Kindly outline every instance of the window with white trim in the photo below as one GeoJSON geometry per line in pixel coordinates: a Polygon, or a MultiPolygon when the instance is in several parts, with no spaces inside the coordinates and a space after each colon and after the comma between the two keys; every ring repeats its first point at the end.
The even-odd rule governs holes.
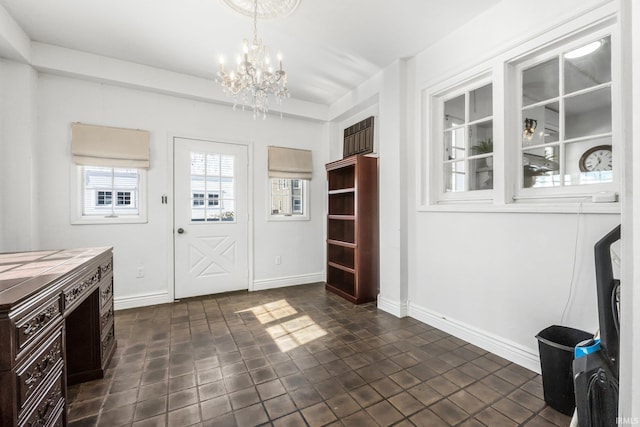
{"type": "Polygon", "coordinates": [[[312,163],[312,150],[307,150],[273,146],[268,146],[268,197],[267,204],[269,220],[309,220],[309,183],[312,177],[313,168],[312,163]]]}
{"type": "Polygon", "coordinates": [[[538,195],[542,197],[553,194],[570,195],[613,188],[615,165],[613,158],[613,135],[611,35],[598,36],[588,36],[535,56],[518,65],[519,99],[521,134],[518,138],[519,144],[519,187],[521,195],[538,195]]]}
{"type": "Polygon", "coordinates": [[[70,220],[72,224],[147,223],[146,196],[146,170],[150,167],[149,156],[149,132],[144,130],[119,128],[79,123],[71,123],[71,154],[74,165],[72,169],[73,182],[71,192],[70,220]]]}
{"type": "Polygon", "coordinates": [[[270,178],[270,215],[273,217],[296,217],[305,218],[308,216],[306,210],[306,190],[309,180],[280,178],[270,178]]]}
{"type": "Polygon", "coordinates": [[[121,216],[132,217],[140,215],[139,205],[140,181],[140,170],[133,168],[116,168],[93,166],[80,166],[82,179],[82,218],[116,218],[121,216]]]}
{"type": "Polygon", "coordinates": [[[441,179],[437,180],[441,200],[458,200],[470,198],[470,193],[486,194],[493,189],[493,93],[493,83],[485,78],[479,81],[475,80],[451,90],[446,90],[432,99],[432,104],[437,112],[433,124],[435,130],[432,135],[437,145],[435,166],[441,179]]]}

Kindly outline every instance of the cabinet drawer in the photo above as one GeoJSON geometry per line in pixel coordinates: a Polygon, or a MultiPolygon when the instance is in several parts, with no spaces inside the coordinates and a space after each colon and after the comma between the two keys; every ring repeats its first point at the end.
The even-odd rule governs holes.
{"type": "Polygon", "coordinates": [[[101,312],[103,312],[108,305],[112,301],[113,293],[113,275],[109,274],[108,276],[103,278],[100,285],[100,302],[101,312]]]}
{"type": "Polygon", "coordinates": [[[77,301],[79,301],[83,299],[85,293],[89,291],[94,285],[97,285],[100,280],[100,269],[98,266],[90,273],[64,290],[63,294],[65,310],[66,312],[77,301]]]}
{"type": "Polygon", "coordinates": [[[63,383],[62,370],[61,367],[54,380],[49,386],[46,392],[42,395],[37,403],[33,407],[30,412],[26,411],[22,411],[18,419],[18,426],[46,426],[58,415],[59,407],[64,404],[63,395],[63,383]]]}
{"type": "Polygon", "coordinates": [[[50,300],[46,303],[23,318],[17,321],[15,330],[18,353],[30,342],[35,339],[38,334],[52,324],[61,318],[62,314],[60,297],[56,296],[55,298],[50,300]]]}
{"type": "Polygon", "coordinates": [[[53,416],[54,421],[51,423],[49,427],[62,427],[66,426],[65,418],[66,420],[66,418],[64,401],[62,400],[58,406],[58,408],[54,413],[54,418],[53,416]]]}
{"type": "Polygon", "coordinates": [[[113,311],[113,307],[111,304],[104,313],[101,314],[100,319],[100,325],[101,337],[105,337],[108,331],[113,324],[114,315],[113,311]]]}
{"type": "Polygon", "coordinates": [[[110,353],[111,349],[115,343],[115,338],[114,327],[113,322],[107,333],[103,336],[101,346],[101,357],[104,362],[105,357],[110,353]]]}
{"type": "Polygon", "coordinates": [[[60,370],[62,365],[62,330],[58,329],[47,341],[38,352],[28,359],[24,366],[16,371],[18,391],[17,389],[18,407],[21,409],[25,407],[28,400],[56,369],[60,370]]]}
{"type": "Polygon", "coordinates": [[[101,278],[108,274],[109,273],[113,270],[113,262],[112,258],[109,258],[109,259],[101,264],[100,267],[101,278]]]}

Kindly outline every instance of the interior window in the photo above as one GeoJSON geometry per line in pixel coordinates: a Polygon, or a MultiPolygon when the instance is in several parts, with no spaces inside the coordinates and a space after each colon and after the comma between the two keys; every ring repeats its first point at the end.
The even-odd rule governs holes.
{"type": "Polygon", "coordinates": [[[522,85],[521,110],[522,135],[521,140],[522,188],[566,187],[572,186],[609,183],[613,181],[614,166],[612,157],[611,38],[606,36],[560,52],[533,65],[523,68],[521,74],[522,85]]]}

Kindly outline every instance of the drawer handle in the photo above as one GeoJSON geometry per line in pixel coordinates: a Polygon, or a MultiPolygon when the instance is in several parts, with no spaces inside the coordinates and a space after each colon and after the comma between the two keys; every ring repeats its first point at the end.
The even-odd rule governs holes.
{"type": "Polygon", "coordinates": [[[33,424],[30,425],[37,426],[42,426],[46,425],[47,420],[49,411],[56,402],[55,398],[50,398],[45,401],[45,405],[37,410],[37,418],[33,424]]]}
{"type": "MultiPolygon", "coordinates": [[[[47,370],[53,365],[54,360],[54,356],[51,354],[47,354],[41,362],[37,363],[35,367],[33,372],[27,372],[28,377],[25,381],[25,383],[29,389],[32,388],[35,383],[46,374],[47,370]]],[[[56,350],[52,349],[52,353],[56,350]]]]}
{"type": "Polygon", "coordinates": [[[53,318],[56,313],[55,307],[49,307],[43,312],[39,314],[30,320],[27,324],[24,330],[24,335],[29,335],[39,329],[45,324],[53,318]]]}

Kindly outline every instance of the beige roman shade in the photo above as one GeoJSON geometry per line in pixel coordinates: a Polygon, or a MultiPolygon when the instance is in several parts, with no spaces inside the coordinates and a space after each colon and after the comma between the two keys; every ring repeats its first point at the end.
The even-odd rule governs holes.
{"type": "Polygon", "coordinates": [[[132,168],[149,168],[149,132],[144,130],[129,129],[99,126],[77,123],[72,123],[72,135],[71,148],[74,164],[90,166],[102,166],[132,168]]]}
{"type": "Polygon", "coordinates": [[[268,162],[269,178],[276,178],[303,179],[310,180],[312,177],[312,152],[307,150],[268,146],[268,162]]]}

